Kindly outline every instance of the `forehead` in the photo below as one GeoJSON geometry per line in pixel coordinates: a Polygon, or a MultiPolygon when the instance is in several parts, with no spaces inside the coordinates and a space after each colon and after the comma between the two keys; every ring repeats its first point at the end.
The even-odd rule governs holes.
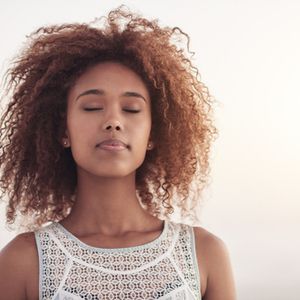
{"type": "Polygon", "coordinates": [[[88,89],[95,88],[102,89],[107,92],[113,92],[120,93],[126,91],[133,91],[142,93],[145,97],[149,98],[149,93],[145,84],[139,75],[129,68],[122,64],[117,62],[104,62],[95,65],[89,68],[76,80],[74,85],[70,91],[69,96],[75,96],[83,91],[88,89]]]}

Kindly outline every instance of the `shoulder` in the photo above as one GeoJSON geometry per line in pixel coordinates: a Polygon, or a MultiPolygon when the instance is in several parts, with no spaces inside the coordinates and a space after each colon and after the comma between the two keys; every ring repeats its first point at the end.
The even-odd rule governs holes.
{"type": "Polygon", "coordinates": [[[0,251],[0,263],[6,265],[10,264],[12,268],[13,267],[17,267],[15,268],[18,269],[17,263],[20,267],[20,264],[25,267],[30,264],[30,263],[37,253],[35,239],[33,232],[23,233],[18,235],[10,242],[0,251]]]}
{"type": "Polygon", "coordinates": [[[193,227],[194,234],[195,238],[195,242],[197,249],[197,253],[203,254],[207,258],[210,260],[207,261],[211,266],[217,258],[220,258],[228,255],[228,249],[225,243],[222,239],[205,229],[201,227],[193,227]],[[215,259],[210,259],[208,258],[213,258],[215,259]]]}
{"type": "Polygon", "coordinates": [[[227,246],[223,240],[207,230],[201,227],[193,227],[198,265],[200,270],[201,286],[202,295],[206,295],[204,299],[235,299],[235,290],[229,252],[227,246]]]}
{"type": "Polygon", "coordinates": [[[34,234],[32,231],[27,233],[23,233],[18,235],[0,251],[0,285],[1,295],[6,296],[5,299],[21,299],[26,298],[28,280],[29,282],[33,279],[35,272],[38,268],[38,257],[34,234]]]}

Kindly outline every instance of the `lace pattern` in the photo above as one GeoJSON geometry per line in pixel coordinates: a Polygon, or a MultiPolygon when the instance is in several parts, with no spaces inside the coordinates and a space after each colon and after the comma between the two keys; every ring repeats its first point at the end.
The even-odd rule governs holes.
{"type": "Polygon", "coordinates": [[[165,221],[164,229],[161,235],[155,240],[144,245],[134,247],[110,249],[90,247],[79,240],[58,223],[53,223],[35,233],[39,252],[40,270],[40,300],[47,300],[74,300],[81,299],[90,300],[107,299],[111,300],[122,299],[132,299],[143,300],[158,299],[171,300],[180,299],[195,300],[201,299],[198,267],[196,262],[192,227],[186,225],[165,221]]]}

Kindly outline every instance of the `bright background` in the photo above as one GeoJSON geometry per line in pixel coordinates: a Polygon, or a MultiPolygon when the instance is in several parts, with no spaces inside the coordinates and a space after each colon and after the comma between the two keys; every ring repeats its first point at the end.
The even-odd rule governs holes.
{"type": "MultiPolygon", "coordinates": [[[[191,36],[191,49],[196,52],[195,63],[199,69],[203,80],[219,103],[216,112],[216,120],[220,135],[215,143],[212,158],[212,182],[207,191],[201,214],[203,226],[225,241],[229,249],[236,280],[238,298],[242,300],[300,300],[300,190],[299,186],[300,172],[300,99],[299,95],[300,63],[300,2],[291,0],[218,1],[214,0],[198,1],[165,1],[95,1],[76,1],[64,0],[38,1],[2,0],[0,12],[0,30],[1,36],[0,59],[0,71],[2,76],[11,57],[16,54],[28,34],[42,25],[65,22],[88,22],[121,4],[125,4],[147,17],[160,19],[162,25],[179,26],[191,36]]],[[[0,209],[0,249],[17,233],[7,231],[4,222],[4,205],[0,209]]]]}

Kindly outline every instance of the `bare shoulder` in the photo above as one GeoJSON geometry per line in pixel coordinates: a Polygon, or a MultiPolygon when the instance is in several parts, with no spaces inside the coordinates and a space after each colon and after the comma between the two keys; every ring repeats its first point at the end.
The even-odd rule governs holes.
{"type": "Polygon", "coordinates": [[[28,291],[28,282],[35,279],[36,270],[38,270],[38,256],[35,241],[34,232],[29,232],[18,235],[0,251],[0,284],[1,296],[8,300],[9,299],[26,299],[28,291]]]}
{"type": "Polygon", "coordinates": [[[210,260],[206,261],[206,262],[210,264],[210,265],[215,262],[216,258],[229,255],[228,254],[228,250],[226,245],[224,241],[223,240],[207,230],[201,227],[194,227],[195,241],[197,248],[201,254],[205,255],[205,257],[210,260]]]}
{"type": "Polygon", "coordinates": [[[201,283],[201,291],[203,299],[208,300],[232,300],[236,299],[235,291],[235,287],[229,252],[227,246],[223,240],[207,230],[201,227],[194,227],[195,242],[196,246],[197,259],[200,273],[201,283]]]}
{"type": "Polygon", "coordinates": [[[34,259],[37,252],[34,234],[33,232],[23,233],[18,235],[10,242],[0,251],[0,261],[1,265],[5,264],[6,265],[10,264],[10,267],[14,267],[18,268],[17,264],[18,265],[25,266],[29,264],[32,259],[34,259]]]}

